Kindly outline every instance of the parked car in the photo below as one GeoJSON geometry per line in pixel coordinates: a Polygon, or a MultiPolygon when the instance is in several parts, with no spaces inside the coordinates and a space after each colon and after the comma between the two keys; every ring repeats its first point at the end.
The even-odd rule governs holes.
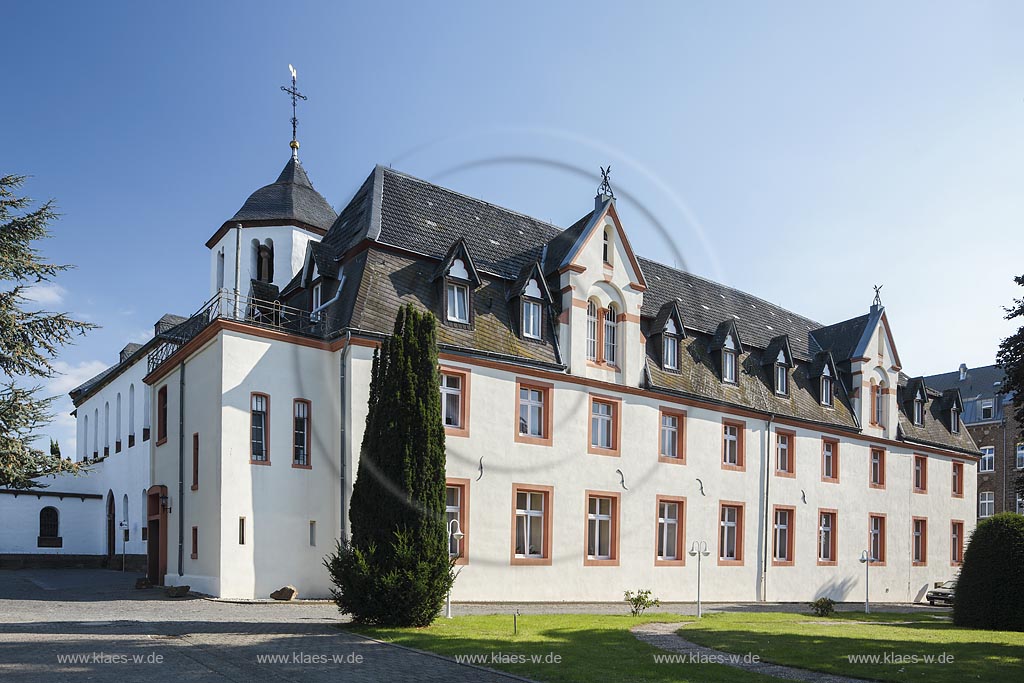
{"type": "Polygon", "coordinates": [[[955,590],[956,584],[956,580],[951,580],[943,583],[927,592],[926,597],[927,601],[933,606],[939,603],[952,605],[954,601],[955,590]]]}

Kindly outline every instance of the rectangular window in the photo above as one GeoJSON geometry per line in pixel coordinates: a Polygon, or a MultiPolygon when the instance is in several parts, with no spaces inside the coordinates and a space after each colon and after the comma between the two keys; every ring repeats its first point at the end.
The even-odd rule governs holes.
{"type": "Polygon", "coordinates": [[[828,407],[832,406],[833,402],[833,396],[832,381],[831,377],[823,376],[820,383],[820,400],[822,405],[828,407]]]}
{"type": "Polygon", "coordinates": [[[246,521],[245,517],[240,517],[238,527],[238,545],[245,545],[246,531],[246,521]]]}
{"type": "Polygon", "coordinates": [[[917,398],[914,402],[914,413],[913,418],[914,424],[919,426],[923,425],[923,418],[924,414],[923,401],[917,398]]]}
{"type": "Polygon", "coordinates": [[[513,484],[513,533],[512,564],[551,564],[550,544],[551,540],[551,519],[550,508],[553,488],[544,486],[532,486],[513,484]]]}
{"type": "Polygon", "coordinates": [[[318,309],[322,306],[322,283],[318,283],[313,286],[312,293],[312,297],[311,314],[310,318],[311,322],[318,322],[320,318],[320,313],[318,309]]]}
{"type": "Polygon", "coordinates": [[[884,388],[880,385],[875,385],[873,389],[874,405],[874,423],[878,426],[884,426],[885,422],[885,411],[884,388]]]}
{"type": "Polygon", "coordinates": [[[168,400],[167,385],[160,387],[158,392],[157,409],[157,445],[163,444],[167,439],[167,425],[168,409],[167,398],[168,400]]]}
{"type": "Polygon", "coordinates": [[[962,521],[954,520],[951,523],[950,545],[951,549],[951,565],[958,566],[961,564],[963,555],[964,525],[962,521]]]}
{"type": "Polygon", "coordinates": [[[821,478],[823,482],[835,483],[839,483],[839,444],[837,440],[822,439],[822,471],[821,478]]]}
{"type": "Polygon", "coordinates": [[[468,309],[469,295],[469,291],[468,286],[451,282],[447,282],[447,319],[452,322],[469,323],[469,313],[468,309]]]}
{"type": "Polygon", "coordinates": [[[791,477],[795,476],[795,451],[796,437],[795,432],[780,430],[776,430],[776,464],[775,471],[776,475],[781,476],[791,477]]]}
{"type": "Polygon", "coordinates": [[[657,533],[655,566],[681,566],[685,564],[685,544],[684,540],[685,518],[685,499],[657,496],[657,533]]]}
{"type": "Polygon", "coordinates": [[[994,472],[994,447],[988,446],[980,448],[982,454],[978,468],[979,472],[985,473],[986,472],[994,472]]]}
{"type": "Polygon", "coordinates": [[[584,565],[618,565],[618,514],[619,494],[587,491],[587,502],[586,559],[584,565]]]}
{"type": "Polygon", "coordinates": [[[993,419],[994,413],[994,401],[991,399],[986,399],[981,402],[981,420],[989,420],[993,419]]]}
{"type": "Polygon", "coordinates": [[[819,509],[818,514],[818,565],[835,565],[837,561],[837,510],[819,509]]]}
{"type": "Polygon", "coordinates": [[[659,447],[659,460],[678,463],[685,463],[685,450],[684,446],[685,434],[685,412],[662,408],[659,410],[660,422],[659,447]]]}
{"type": "Polygon", "coordinates": [[[736,383],[736,352],[728,349],[723,349],[722,354],[722,365],[723,381],[731,383],[736,383]]]}
{"type": "Polygon", "coordinates": [[[951,432],[955,434],[959,433],[960,423],[960,418],[958,409],[955,407],[951,409],[951,432]]]}
{"type": "Polygon", "coordinates": [[[541,339],[541,331],[542,309],[541,304],[535,301],[528,300],[524,299],[522,303],[522,332],[525,337],[535,339],[541,339]]]}
{"type": "Polygon", "coordinates": [[[590,445],[589,452],[594,454],[618,456],[620,452],[619,447],[619,411],[621,407],[621,403],[618,399],[591,397],[590,424],[590,445]]]}
{"type": "Polygon", "coordinates": [[[1024,469],[1024,443],[1017,443],[1016,446],[1016,469],[1024,469]]]}
{"type": "Polygon", "coordinates": [[[615,366],[617,363],[617,331],[616,310],[610,306],[604,313],[604,323],[603,327],[604,341],[604,355],[603,359],[608,365],[615,366]]]}
{"type": "Polygon", "coordinates": [[[293,403],[293,467],[306,468],[311,467],[310,451],[311,443],[311,402],[301,399],[296,399],[293,403]]]}
{"type": "Polygon", "coordinates": [[[775,506],[774,510],[773,531],[773,566],[792,566],[794,562],[794,545],[795,531],[794,527],[796,512],[795,507],[775,506]]]}
{"type": "Polygon", "coordinates": [[[979,492],[979,499],[978,518],[986,518],[991,516],[995,513],[994,506],[994,493],[990,491],[979,492]]]}
{"type": "Polygon", "coordinates": [[[597,361],[598,345],[598,319],[597,306],[593,301],[589,301],[587,308],[587,359],[593,361],[597,361]]]}
{"type": "Polygon", "coordinates": [[[912,564],[922,566],[927,563],[927,518],[914,517],[912,529],[912,564]]]}
{"type": "Polygon", "coordinates": [[[269,464],[269,455],[267,447],[268,416],[269,408],[269,397],[264,394],[252,393],[251,398],[251,463],[269,464]]]}
{"type": "Polygon", "coordinates": [[[553,384],[537,382],[531,379],[517,378],[516,385],[517,396],[515,441],[524,443],[548,446],[552,445],[551,397],[553,388],[553,384]]]}
{"type": "Polygon", "coordinates": [[[670,370],[678,370],[679,338],[668,334],[663,334],[663,364],[665,369],[670,370]]]}
{"type": "Polygon", "coordinates": [[[720,507],[719,563],[719,565],[741,565],[743,561],[743,503],[721,502],[720,507]]]}
{"type": "Polygon", "coordinates": [[[882,449],[874,448],[870,450],[870,481],[869,483],[872,488],[885,488],[886,471],[885,464],[885,451],[882,449]]]}
{"type": "Polygon", "coordinates": [[[723,431],[722,464],[723,469],[732,469],[741,470],[745,469],[744,446],[744,437],[745,423],[736,421],[723,420],[723,431]]]}
{"type": "Polygon", "coordinates": [[[316,521],[311,520],[309,523],[309,545],[314,548],[317,544],[316,521]]]}
{"type": "Polygon", "coordinates": [[[198,526],[191,526],[191,553],[190,557],[194,560],[198,559],[198,526]]]}
{"type": "Polygon", "coordinates": [[[468,564],[468,549],[469,527],[468,520],[469,498],[469,480],[449,478],[446,483],[446,534],[448,535],[449,557],[455,560],[456,564],[463,565],[468,564]],[[461,532],[464,536],[458,540],[454,535],[455,530],[461,532]]]}
{"type": "Polygon", "coordinates": [[[775,381],[776,393],[780,395],[788,395],[788,378],[787,369],[784,364],[776,364],[775,369],[775,381]]]}
{"type": "Polygon", "coordinates": [[[869,515],[869,550],[871,558],[871,563],[877,565],[884,565],[886,561],[886,530],[885,532],[886,520],[885,515],[877,514],[869,515]]]}
{"type": "Polygon", "coordinates": [[[923,493],[927,493],[927,470],[928,464],[927,457],[922,455],[915,455],[913,465],[913,482],[914,492],[923,493]]]}
{"type": "Polygon", "coordinates": [[[963,489],[964,467],[963,463],[957,462],[952,463],[952,483],[951,487],[953,497],[963,497],[963,489]]]}
{"type": "Polygon", "coordinates": [[[469,437],[469,423],[470,371],[459,368],[441,367],[440,387],[442,418],[446,435],[450,436],[469,437]]]}
{"type": "Polygon", "coordinates": [[[194,433],[192,439],[192,479],[191,490],[198,490],[199,486],[199,468],[200,446],[199,433],[194,433]]]}

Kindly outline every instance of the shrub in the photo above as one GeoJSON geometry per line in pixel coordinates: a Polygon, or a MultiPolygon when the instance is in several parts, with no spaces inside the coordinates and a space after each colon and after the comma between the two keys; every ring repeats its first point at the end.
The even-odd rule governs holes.
{"type": "Polygon", "coordinates": [[[827,617],[833,615],[835,611],[835,603],[831,598],[823,597],[809,604],[814,615],[820,617],[827,617]]]}
{"type": "Polygon", "coordinates": [[[647,608],[660,605],[658,598],[652,598],[652,591],[645,589],[640,589],[635,594],[631,591],[625,591],[623,600],[630,604],[631,612],[632,616],[636,617],[641,615],[647,608]]]}
{"type": "Polygon", "coordinates": [[[979,522],[964,553],[963,563],[955,592],[953,617],[955,625],[1000,630],[1024,631],[1024,516],[1012,513],[1001,513],[979,522]]]}

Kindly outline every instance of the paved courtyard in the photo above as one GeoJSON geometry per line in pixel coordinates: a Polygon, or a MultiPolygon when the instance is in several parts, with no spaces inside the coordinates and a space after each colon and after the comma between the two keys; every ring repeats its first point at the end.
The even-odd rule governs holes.
{"type": "Polygon", "coordinates": [[[344,620],[333,604],[233,604],[196,598],[168,599],[160,589],[134,590],[135,574],[101,570],[0,570],[0,681],[6,683],[111,680],[187,683],[193,681],[424,681],[514,681],[504,675],[463,665],[441,658],[367,640],[336,628],[344,620]]]}

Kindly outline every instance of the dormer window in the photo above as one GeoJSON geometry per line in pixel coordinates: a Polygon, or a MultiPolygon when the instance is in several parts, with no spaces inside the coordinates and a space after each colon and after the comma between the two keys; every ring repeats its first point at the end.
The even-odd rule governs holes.
{"type": "Polygon", "coordinates": [[[924,401],[919,394],[914,400],[913,411],[913,423],[917,426],[922,426],[924,419],[924,401]]]}
{"type": "Polygon", "coordinates": [[[960,420],[959,411],[956,405],[951,408],[951,432],[954,434],[958,434],[960,430],[960,420]]]}
{"type": "Polygon", "coordinates": [[[449,281],[446,286],[447,290],[447,319],[452,322],[469,323],[469,312],[468,308],[469,296],[469,289],[467,285],[449,281]]]}
{"type": "Polygon", "coordinates": [[[617,341],[616,337],[617,329],[617,310],[615,304],[609,304],[604,316],[604,361],[609,365],[613,366],[617,365],[617,341]]]}
{"type": "Polygon", "coordinates": [[[736,359],[737,351],[732,336],[726,338],[722,351],[722,379],[724,382],[737,383],[737,376],[736,359]]]}
{"type": "Polygon", "coordinates": [[[828,364],[826,364],[823,369],[820,381],[820,402],[822,406],[831,407],[833,403],[833,382],[828,364]]]}
{"type": "Polygon", "coordinates": [[[603,235],[603,261],[605,265],[612,265],[612,243],[611,236],[612,226],[606,226],[603,235]]]}
{"type": "Polygon", "coordinates": [[[541,304],[536,301],[524,298],[522,302],[522,332],[524,337],[535,339],[541,339],[541,323],[542,311],[541,304]]]}
{"type": "Polygon", "coordinates": [[[319,310],[322,305],[322,283],[318,283],[313,286],[312,293],[311,315],[309,319],[313,322],[318,322],[320,318],[320,314],[319,310]]]}
{"type": "Polygon", "coordinates": [[[786,360],[784,352],[780,351],[776,360],[775,367],[775,393],[778,395],[788,395],[788,378],[786,360]]]}
{"type": "Polygon", "coordinates": [[[663,368],[669,370],[678,370],[679,356],[679,341],[678,332],[674,321],[670,318],[666,323],[663,333],[663,368]]]}

